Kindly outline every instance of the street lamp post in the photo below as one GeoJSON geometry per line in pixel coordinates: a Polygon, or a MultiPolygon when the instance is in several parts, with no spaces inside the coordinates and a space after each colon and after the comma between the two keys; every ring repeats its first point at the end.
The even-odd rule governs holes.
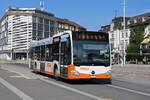
{"type": "Polygon", "coordinates": [[[126,53],[125,48],[126,50],[125,45],[125,35],[126,37],[125,32],[126,34],[125,29],[126,29],[125,22],[126,18],[125,20],[125,13],[126,9],[125,11],[126,3],[126,1],[124,0],[123,3],[122,7],[123,5],[123,26],[124,24],[123,31],[124,35],[123,44],[123,66],[125,66],[126,62],[126,53]]]}

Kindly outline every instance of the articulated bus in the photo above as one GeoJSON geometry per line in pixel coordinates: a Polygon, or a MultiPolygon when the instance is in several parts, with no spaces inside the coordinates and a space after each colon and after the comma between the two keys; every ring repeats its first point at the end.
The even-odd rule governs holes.
{"type": "Polygon", "coordinates": [[[101,32],[83,31],[66,31],[64,32],[53,36],[53,37],[42,40],[31,44],[30,46],[29,53],[30,57],[29,64],[29,68],[33,70],[34,71],[48,74],[53,75],[56,79],[60,78],[69,79],[104,79],[112,81],[111,80],[111,66],[109,40],[109,35],[106,33],[101,32]]]}

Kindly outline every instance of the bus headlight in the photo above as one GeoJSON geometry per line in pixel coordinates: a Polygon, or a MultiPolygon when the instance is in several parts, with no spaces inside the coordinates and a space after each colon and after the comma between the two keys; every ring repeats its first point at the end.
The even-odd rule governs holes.
{"type": "Polygon", "coordinates": [[[75,70],[71,70],[70,72],[74,75],[79,75],[79,72],[75,70]]]}
{"type": "Polygon", "coordinates": [[[110,70],[106,72],[106,75],[110,75],[111,74],[111,70],[110,70]]]}

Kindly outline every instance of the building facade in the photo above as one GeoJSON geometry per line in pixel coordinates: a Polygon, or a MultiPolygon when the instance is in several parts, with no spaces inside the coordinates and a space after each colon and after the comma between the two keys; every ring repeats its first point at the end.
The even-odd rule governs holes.
{"type": "Polygon", "coordinates": [[[145,38],[142,42],[140,48],[140,53],[143,54],[150,54],[150,23],[145,29],[145,30],[144,34],[145,32],[144,37],[145,38]]]}
{"type": "Polygon", "coordinates": [[[57,33],[59,33],[67,30],[78,31],[86,31],[86,28],[85,28],[78,24],[74,22],[67,19],[57,18],[57,33]]]}
{"type": "MultiPolygon", "coordinates": [[[[126,30],[125,28],[125,33],[124,35],[123,24],[124,26],[123,21],[123,17],[116,17],[113,19],[112,20],[110,24],[111,25],[102,26],[100,30],[98,31],[102,31],[110,33],[109,34],[111,46],[111,50],[113,54],[114,57],[114,54],[118,53],[121,54],[123,53],[123,46],[124,44],[126,49],[130,42],[130,26],[131,26],[137,23],[150,23],[150,17],[150,13],[146,13],[144,14],[143,14],[131,17],[126,17],[126,23],[125,21],[126,30]],[[125,43],[124,41],[125,38],[125,43]]],[[[145,28],[144,36],[145,38],[150,35],[150,24],[145,28]]],[[[143,40],[144,45],[146,45],[144,41],[143,40]]],[[[149,47],[149,46],[145,46],[148,47],[149,47]]],[[[149,43],[147,44],[149,45],[149,43]]]]}
{"type": "Polygon", "coordinates": [[[130,33],[130,29],[126,29],[125,32],[125,36],[124,34],[124,30],[121,30],[117,29],[113,31],[109,31],[110,36],[109,34],[110,39],[111,49],[112,53],[122,53],[124,49],[124,45],[125,45],[125,47],[126,49],[129,44],[130,33]],[[125,39],[125,43],[124,43],[124,39],[125,39]]]}
{"type": "Polygon", "coordinates": [[[114,54],[122,54],[124,49],[124,44],[126,49],[129,43],[130,33],[130,29],[127,25],[128,21],[129,21],[130,17],[126,17],[126,23],[125,21],[126,26],[125,33],[124,35],[123,24],[123,17],[117,17],[113,19],[112,20],[110,24],[111,25],[102,26],[102,28],[98,31],[101,31],[109,33],[109,36],[111,47],[112,56],[114,57],[114,54]],[[125,43],[124,41],[125,38],[125,43]]]}
{"type": "Polygon", "coordinates": [[[81,30],[86,30],[85,28],[80,26],[81,25],[74,25],[75,22],[69,21],[70,20],[65,21],[62,19],[55,17],[54,14],[39,10],[40,9],[34,8],[15,8],[9,7],[4,16],[1,18],[0,23],[0,59],[7,60],[13,60],[11,59],[18,60],[22,60],[28,58],[28,51],[30,44],[30,43],[53,36],[53,35],[66,30],[74,30],[72,31],[81,30]],[[64,27],[60,27],[60,22],[61,24],[64,27]],[[67,24],[67,28],[66,26],[67,24]]]}

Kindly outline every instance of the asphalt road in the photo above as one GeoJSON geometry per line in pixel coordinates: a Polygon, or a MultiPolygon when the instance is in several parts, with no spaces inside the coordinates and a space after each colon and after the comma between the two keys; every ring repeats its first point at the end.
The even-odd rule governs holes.
{"type": "Polygon", "coordinates": [[[106,83],[100,80],[96,80],[92,81],[86,80],[71,81],[65,80],[57,81],[52,77],[48,75],[40,74],[36,74],[30,71],[27,66],[26,64],[0,64],[0,100],[150,100],[150,86],[146,84],[138,84],[138,81],[134,82],[121,79],[117,78],[113,74],[112,83],[113,84],[104,84],[106,83]]]}

